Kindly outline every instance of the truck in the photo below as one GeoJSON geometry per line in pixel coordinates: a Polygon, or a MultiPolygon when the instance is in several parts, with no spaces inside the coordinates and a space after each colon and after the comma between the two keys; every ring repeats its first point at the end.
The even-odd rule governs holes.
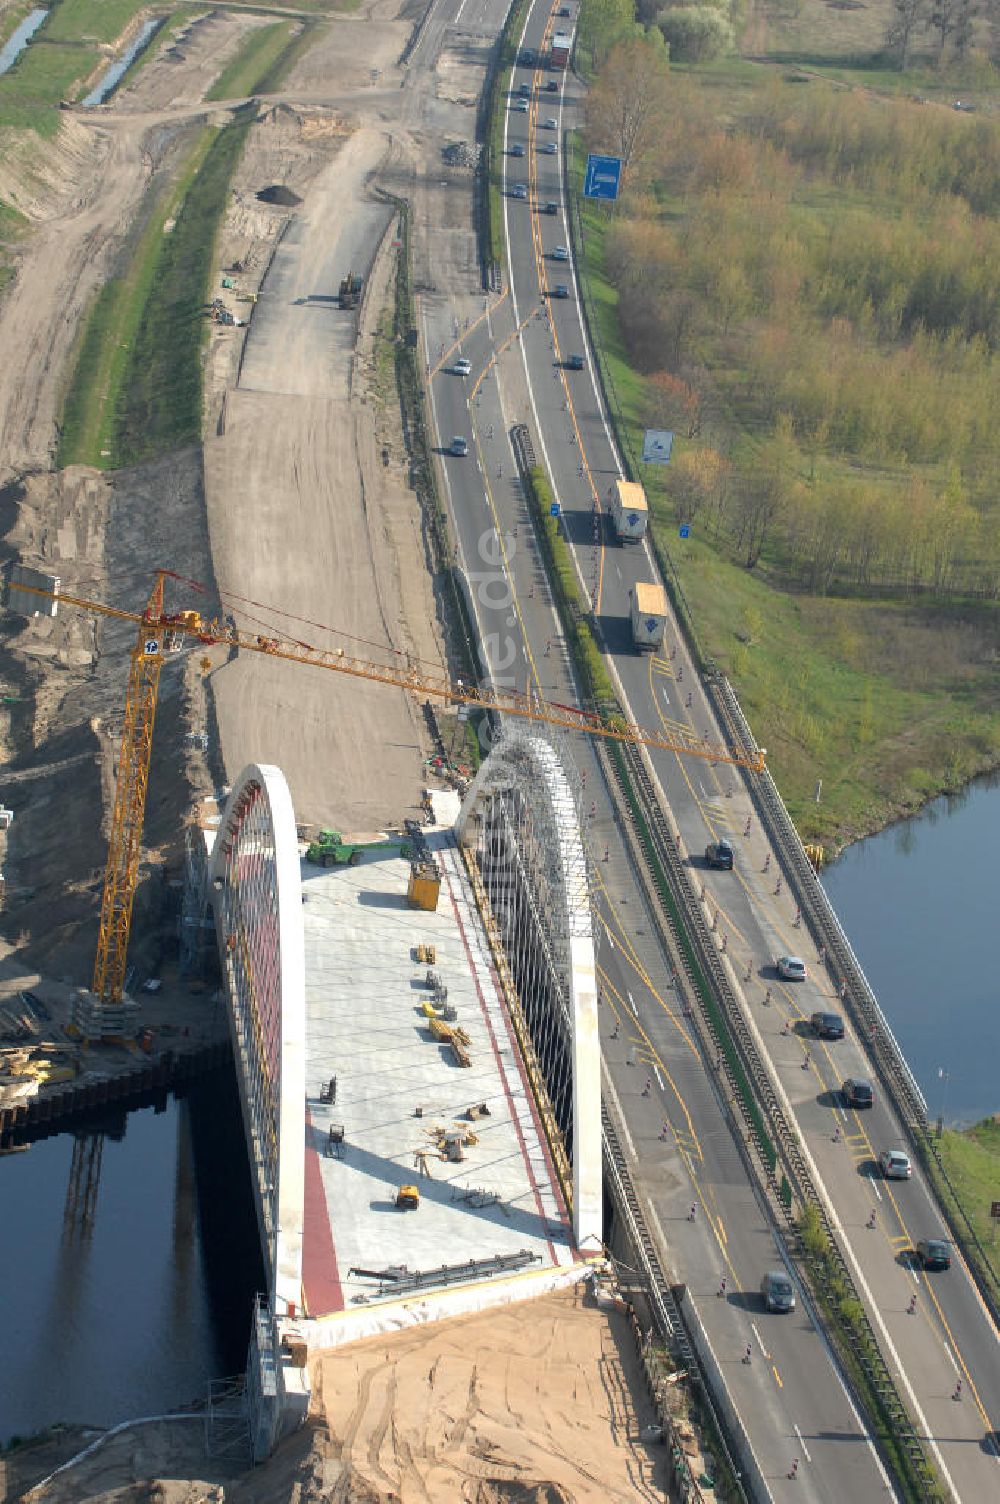
{"type": "Polygon", "coordinates": [[[346,838],[335,830],[321,829],[316,840],[309,844],[306,853],[306,860],[312,864],[328,868],[344,864],[354,866],[360,862],[365,851],[394,850],[404,857],[409,856],[410,846],[406,836],[346,838]]]}
{"type": "Polygon", "coordinates": [[[565,31],[558,31],[553,34],[550,51],[550,68],[561,71],[568,67],[573,41],[572,34],[565,31]]]}
{"type": "Polygon", "coordinates": [[[631,622],[633,645],[640,650],[654,650],[663,643],[667,617],[667,600],[664,588],[659,584],[639,582],[630,592],[631,602],[631,622]]]}
{"type": "Polygon", "coordinates": [[[644,490],[640,484],[619,479],[613,482],[607,496],[608,510],[616,539],[620,542],[638,542],[646,532],[648,521],[648,508],[644,490]]]}
{"type": "Polygon", "coordinates": [[[339,288],[339,304],[342,309],[349,309],[357,306],[363,284],[363,278],[349,270],[345,277],[341,280],[339,288]]]}

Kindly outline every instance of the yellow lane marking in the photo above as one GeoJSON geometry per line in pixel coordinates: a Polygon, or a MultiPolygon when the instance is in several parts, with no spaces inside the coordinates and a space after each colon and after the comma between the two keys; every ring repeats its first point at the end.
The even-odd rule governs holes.
{"type": "MultiPolygon", "coordinates": [[[[629,964],[674,1025],[696,1059],[700,1058],[699,1053],[689,1033],[680,1020],[677,1013],[656,989],[644,969],[628,956],[624,955],[625,961],[629,964]]],[[[598,918],[608,933],[608,927],[603,915],[599,913],[598,918]]],[[[603,968],[598,967],[598,972],[602,979],[608,978],[603,968]]],[[[609,979],[608,985],[613,986],[609,979]]]]}
{"type": "MultiPolygon", "coordinates": [[[[991,1423],[961,1349],[956,1340],[932,1284],[921,1269],[920,1277],[929,1298],[934,1307],[943,1331],[946,1335],[955,1359],[963,1375],[986,1427],[990,1427],[991,1423]]],[[[890,1181],[883,1181],[883,1192],[890,1203],[902,1231],[901,1235],[886,1236],[890,1244],[901,1241],[911,1247],[915,1246],[904,1219],[890,1181]]],[[[858,1125],[861,1135],[867,1143],[872,1156],[876,1157],[874,1149],[862,1123],[858,1119],[858,1125]]]]}
{"type": "MultiPolygon", "coordinates": [[[[668,1068],[640,1022],[629,1010],[629,1015],[643,1042],[643,1059],[647,1059],[658,1067],[668,1082],[685,1119],[688,1134],[693,1142],[698,1159],[703,1162],[704,1158],[699,1139],[686,1103],[668,1068]]],[[[614,997],[624,1006],[625,1001],[620,993],[608,979],[604,977],[604,984],[614,997]]]]}
{"type": "Polygon", "coordinates": [[[433,379],[442,369],[460,347],[464,340],[470,336],[479,325],[500,307],[509,294],[506,289],[497,299],[484,310],[452,344],[444,353],[436,364],[432,366],[428,374],[428,379],[433,379]]]}
{"type": "Polygon", "coordinates": [[[783,1383],[777,1368],[776,1365],[772,1364],[772,1371],[779,1388],[783,1388],[783,1383]]]}

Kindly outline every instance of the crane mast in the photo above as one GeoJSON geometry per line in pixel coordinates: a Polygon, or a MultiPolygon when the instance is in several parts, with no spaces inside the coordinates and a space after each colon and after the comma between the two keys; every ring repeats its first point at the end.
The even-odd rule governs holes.
{"type": "Polygon", "coordinates": [[[91,990],[102,1005],[115,1008],[123,999],[132,910],[137,883],[154,726],[166,628],[164,621],[164,574],[159,572],[145,611],[139,621],[136,643],[132,649],[103,889],[98,938],[91,990]]]}

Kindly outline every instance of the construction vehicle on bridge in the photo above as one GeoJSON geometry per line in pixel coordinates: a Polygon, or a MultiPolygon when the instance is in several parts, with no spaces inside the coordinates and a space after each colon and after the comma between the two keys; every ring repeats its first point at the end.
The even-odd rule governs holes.
{"type": "MultiPolygon", "coordinates": [[[[717,744],[683,729],[645,730],[618,713],[600,714],[542,700],[533,695],[452,680],[434,670],[413,668],[399,658],[385,665],[349,654],[345,648],[321,649],[301,640],[239,629],[230,615],[207,619],[198,610],[165,611],[165,581],[172,577],[199,591],[205,588],[168,570],[159,570],[145,609],[137,611],[61,592],[55,580],[50,589],[22,582],[18,586],[18,602],[29,596],[80,609],[95,615],[136,624],[136,642],[132,650],[102,898],[97,949],[90,998],[94,1008],[109,1020],[121,1013],[126,991],[127,951],[138,872],[160,674],[165,659],[189,646],[218,646],[254,652],[390,686],[456,706],[465,705],[606,740],[642,745],[763,772],[765,749],[717,744]]],[[[211,659],[202,658],[203,671],[211,671],[211,659]]],[[[118,1036],[121,1027],[112,1027],[109,1036],[118,1036]]],[[[31,614],[21,603],[18,614],[31,614]]]]}
{"type": "Polygon", "coordinates": [[[409,856],[409,845],[405,836],[401,835],[379,838],[354,840],[346,838],[334,830],[322,829],[315,840],[307,847],[306,860],[310,863],[328,868],[344,864],[354,866],[360,862],[364,853],[383,850],[394,850],[404,857],[409,856]]]}

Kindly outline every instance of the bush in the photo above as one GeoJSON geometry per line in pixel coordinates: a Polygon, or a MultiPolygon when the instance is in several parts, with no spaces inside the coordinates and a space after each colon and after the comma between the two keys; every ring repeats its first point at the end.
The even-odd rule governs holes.
{"type": "Polygon", "coordinates": [[[679,61],[697,62],[710,60],[734,49],[735,39],[732,24],[721,11],[704,6],[672,8],[660,14],[657,24],[669,47],[671,57],[679,61]]]}

